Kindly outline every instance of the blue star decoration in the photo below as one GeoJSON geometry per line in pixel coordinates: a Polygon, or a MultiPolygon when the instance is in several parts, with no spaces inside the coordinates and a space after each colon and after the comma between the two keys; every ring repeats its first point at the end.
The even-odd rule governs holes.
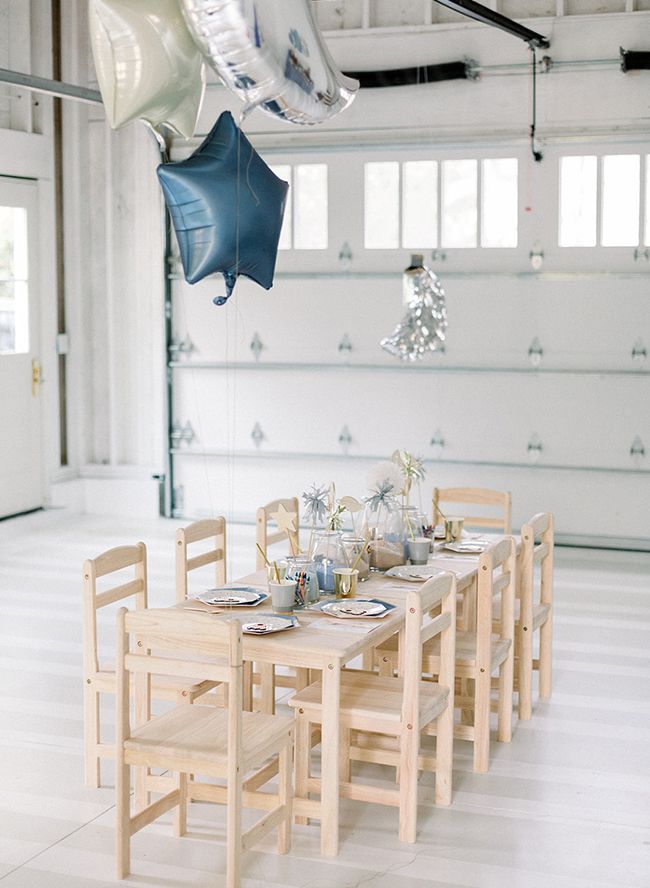
{"type": "Polygon", "coordinates": [[[227,295],[214,298],[215,305],[223,305],[232,294],[238,275],[245,275],[268,290],[272,285],[288,185],[274,174],[254,149],[229,112],[223,112],[209,134],[197,150],[186,160],[159,165],[157,172],[176,233],[185,277],[188,283],[196,283],[208,275],[219,272],[224,274],[227,295]]]}

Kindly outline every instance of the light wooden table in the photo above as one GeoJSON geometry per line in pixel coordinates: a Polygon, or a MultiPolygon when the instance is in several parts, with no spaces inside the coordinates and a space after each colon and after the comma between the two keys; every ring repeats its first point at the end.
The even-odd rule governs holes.
{"type": "MultiPolygon", "coordinates": [[[[294,612],[300,624],[296,628],[266,636],[243,635],[243,660],[261,664],[290,666],[302,670],[305,685],[309,669],[322,670],[323,715],[321,738],[321,800],[294,799],[295,816],[319,819],[321,824],[321,853],[325,856],[337,856],[339,847],[339,764],[340,730],[339,717],[341,668],[347,663],[369,651],[403,629],[404,613],[402,605],[408,592],[418,584],[372,573],[367,581],[358,586],[358,597],[378,597],[397,606],[386,617],[371,621],[377,626],[373,631],[361,634],[340,620],[334,629],[319,628],[318,622],[327,619],[319,610],[307,609],[294,612]]],[[[477,556],[446,555],[436,552],[428,563],[456,574],[459,593],[470,593],[475,584],[478,565],[477,556]]],[[[253,608],[235,608],[215,614],[206,614],[207,620],[229,616],[248,617],[260,611],[253,608]]],[[[236,581],[265,589],[267,584],[266,573],[265,569],[236,581]]],[[[494,534],[489,536],[497,541],[504,536],[494,534]]],[[[259,609],[267,613],[271,608],[261,605],[259,609]]]]}

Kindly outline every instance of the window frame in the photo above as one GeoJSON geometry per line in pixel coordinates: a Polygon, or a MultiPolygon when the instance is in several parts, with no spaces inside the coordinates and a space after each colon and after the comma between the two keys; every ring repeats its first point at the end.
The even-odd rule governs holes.
{"type": "MultiPolygon", "coordinates": [[[[268,163],[275,164],[323,163],[328,164],[328,248],[324,250],[283,250],[278,253],[277,272],[292,275],[339,276],[347,273],[399,275],[408,262],[412,252],[422,252],[426,263],[441,275],[517,274],[524,278],[530,275],[617,272],[637,274],[650,272],[650,263],[643,261],[644,198],[648,169],[646,163],[641,163],[641,197],[639,210],[641,231],[640,259],[635,260],[633,247],[559,247],[559,158],[563,156],[596,154],[600,166],[605,154],[650,154],[647,140],[635,135],[625,138],[617,137],[583,140],[550,139],[542,146],[543,160],[538,163],[533,160],[526,140],[468,144],[388,147],[379,145],[339,146],[288,149],[277,147],[260,150],[268,163]],[[391,249],[366,249],[364,243],[364,162],[437,160],[439,179],[444,159],[482,159],[512,157],[518,160],[518,245],[514,247],[441,248],[420,250],[399,247],[391,249]],[[531,252],[543,252],[543,263],[537,271],[531,267],[531,252]],[[350,261],[338,259],[345,242],[353,253],[350,261]]],[[[597,224],[600,232],[600,194],[597,224]]],[[[478,203],[482,201],[479,178],[478,203]]],[[[477,234],[481,238],[480,219],[477,234]]]]}

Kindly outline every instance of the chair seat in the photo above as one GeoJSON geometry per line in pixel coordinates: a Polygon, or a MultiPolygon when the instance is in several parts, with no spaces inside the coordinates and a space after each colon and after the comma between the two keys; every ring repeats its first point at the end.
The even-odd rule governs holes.
{"type": "MultiPolygon", "coordinates": [[[[180,695],[184,697],[199,696],[217,686],[216,682],[207,680],[193,681],[187,678],[163,675],[152,675],[151,688],[154,699],[175,699],[180,695]]],[[[111,668],[105,668],[99,670],[94,676],[97,689],[115,693],[116,681],[115,671],[111,668]]]]}
{"type": "MultiPolygon", "coordinates": [[[[533,606],[533,631],[539,628],[547,619],[551,609],[551,605],[547,603],[536,602],[533,606]]],[[[515,623],[519,625],[521,604],[520,599],[515,599],[515,623]]],[[[493,607],[493,620],[498,621],[500,616],[498,606],[493,607]]]]}
{"type": "MultiPolygon", "coordinates": [[[[473,633],[461,631],[456,633],[456,663],[458,667],[471,668],[476,665],[476,638],[473,633]]],[[[440,643],[439,637],[435,637],[423,645],[423,672],[435,674],[439,671],[440,643]]],[[[504,662],[507,657],[511,644],[510,640],[505,640],[493,638],[491,646],[491,672],[504,662]]],[[[398,649],[398,636],[394,635],[376,649],[379,656],[386,653],[396,664],[398,649]]]]}
{"type": "MultiPolygon", "coordinates": [[[[164,767],[166,758],[181,758],[193,766],[197,773],[209,773],[226,769],[228,760],[228,710],[195,704],[191,706],[181,705],[133,730],[124,745],[127,762],[136,760],[129,753],[144,756],[154,768],[157,760],[164,767]]],[[[292,717],[267,715],[244,711],[242,715],[242,759],[244,768],[248,770],[283,748],[289,741],[293,724],[292,717]]]]}
{"type": "MultiPolygon", "coordinates": [[[[350,728],[367,729],[369,724],[374,722],[392,725],[399,734],[403,696],[403,682],[402,678],[382,677],[370,672],[358,670],[350,670],[341,672],[340,713],[341,724],[350,728]]],[[[424,726],[438,716],[446,706],[449,690],[437,684],[422,681],[420,685],[420,725],[424,726]]],[[[299,691],[288,700],[291,707],[308,709],[315,722],[322,707],[322,682],[318,681],[299,691]]]]}

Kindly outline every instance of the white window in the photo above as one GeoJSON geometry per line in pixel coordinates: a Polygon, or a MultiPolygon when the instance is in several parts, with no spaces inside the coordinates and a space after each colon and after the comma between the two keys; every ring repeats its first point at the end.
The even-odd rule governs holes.
{"type": "Polygon", "coordinates": [[[562,157],[560,161],[560,196],[559,241],[560,246],[596,246],[597,196],[597,156],[590,155],[562,157]]]}
{"type": "Polygon", "coordinates": [[[476,247],[478,214],[477,209],[478,181],[478,165],[476,160],[466,160],[445,160],[442,164],[442,229],[441,246],[451,248],[476,247]]]}
{"type": "Polygon", "coordinates": [[[491,158],[481,161],[481,246],[488,248],[515,248],[518,242],[518,164],[516,158],[491,158]]]}
{"type": "Polygon", "coordinates": [[[279,249],[317,250],[328,249],[328,164],[297,164],[293,166],[279,164],[270,166],[274,173],[289,184],[282,230],[279,243],[279,249]]]}
{"type": "MultiPolygon", "coordinates": [[[[559,245],[563,247],[592,247],[596,246],[615,247],[638,246],[642,240],[640,227],[641,211],[641,156],[637,154],[607,154],[600,157],[593,155],[561,157],[560,163],[559,245]]],[[[645,238],[647,244],[649,237],[648,210],[649,190],[646,176],[645,201],[645,238]]]]}
{"type": "Polygon", "coordinates": [[[416,249],[437,248],[516,247],[518,240],[518,162],[516,158],[491,158],[480,161],[471,158],[463,159],[373,162],[365,164],[364,244],[367,249],[416,249]]]}
{"type": "Polygon", "coordinates": [[[364,244],[367,249],[395,249],[399,247],[400,166],[399,162],[374,162],[365,164],[364,183],[364,244]]]}
{"type": "Polygon", "coordinates": [[[640,155],[605,155],[602,161],[602,207],[601,244],[605,246],[637,246],[639,242],[640,176],[640,155]]]}
{"type": "Polygon", "coordinates": [[[28,298],[27,229],[27,209],[16,207],[0,206],[0,354],[28,353],[29,349],[28,298]]]}
{"type": "Polygon", "coordinates": [[[438,161],[409,161],[402,164],[402,248],[434,248],[438,246],[438,161]]]}
{"type": "Polygon", "coordinates": [[[645,159],[645,246],[650,248],[650,154],[646,154],[645,159]]]}

